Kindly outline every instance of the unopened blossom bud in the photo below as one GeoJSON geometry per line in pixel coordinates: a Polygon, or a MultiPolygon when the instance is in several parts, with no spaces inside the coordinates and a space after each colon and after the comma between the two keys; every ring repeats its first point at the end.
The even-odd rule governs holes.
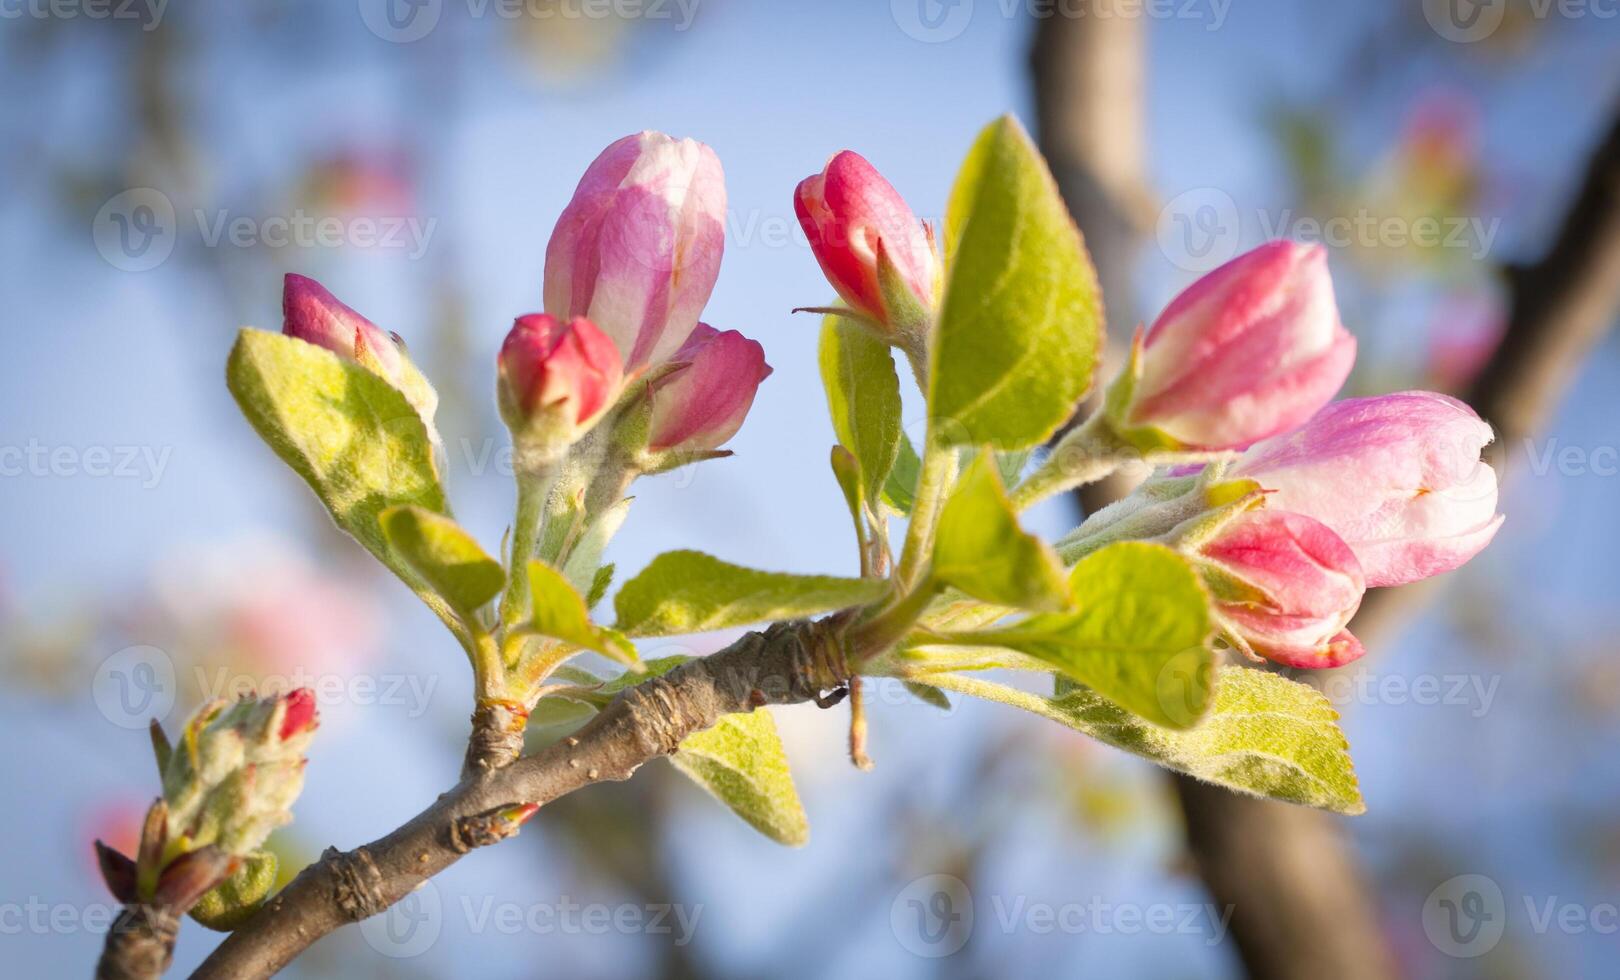
{"type": "Polygon", "coordinates": [[[303,787],[304,753],[318,724],[313,695],[307,688],[284,695],[232,702],[216,701],[202,707],[188,723],[187,730],[171,752],[163,773],[164,799],[168,807],[168,826],[171,839],[187,838],[193,846],[216,844],[227,854],[243,858],[260,847],[270,832],[291,820],[290,807],[303,787]]]}
{"type": "Polygon", "coordinates": [[[743,423],[759,386],[772,370],[765,361],[762,345],[735,331],[718,331],[706,324],[699,324],[685,345],[672,357],[672,362],[686,364],[667,377],[657,382],[651,395],[651,415],[648,447],[652,452],[688,455],[712,452],[734,435],[743,423]]]}
{"type": "MultiPolygon", "coordinates": [[[[95,844],[102,874],[114,896],[127,903],[148,903],[183,913],[245,866],[263,864],[259,849],[273,829],[291,821],[290,807],[303,786],[304,753],[319,722],[312,691],[302,688],[285,695],[205,703],[192,717],[175,745],[155,735],[164,791],[147,812],[135,859],[130,859],[99,841],[95,844]]],[[[213,914],[223,915],[229,894],[212,903],[213,914]]],[[[269,889],[255,887],[259,901],[269,889]]]]}
{"type": "Polygon", "coordinates": [[[1327,406],[1296,431],[1255,444],[1228,472],[1229,476],[1253,479],[1269,492],[1267,506],[1310,516],[1328,526],[1353,549],[1370,587],[1398,585],[1446,572],[1463,564],[1489,544],[1504,518],[1496,513],[1497,481],[1494,469],[1481,459],[1481,450],[1492,440],[1491,428],[1466,405],[1442,394],[1418,391],[1339,401],[1327,406]]]}
{"type": "Polygon", "coordinates": [[[345,359],[362,365],[400,390],[427,422],[431,422],[439,399],[432,386],[410,360],[399,337],[384,331],[339,300],[316,280],[296,274],[286,274],[283,294],[284,334],[324,348],[345,359]]]}
{"type": "Polygon", "coordinates": [[[547,248],[544,289],[545,311],[558,318],[589,317],[617,346],[627,374],[665,361],[692,332],[715,284],[723,252],[726,197],[721,163],[711,148],[699,142],[647,131],[613,142],[590,165],[558,221],[547,248]]]}
{"type": "Polygon", "coordinates": [[[1276,240],[1240,256],[1206,275],[1178,295],[1134,345],[1130,364],[1108,391],[1108,420],[1116,432],[1141,449],[1198,450],[1239,449],[1299,425],[1330,400],[1346,379],[1354,360],[1356,343],[1340,322],[1323,247],[1276,240]]]}
{"type": "Polygon", "coordinates": [[[1361,569],[1348,545],[1323,524],[1303,515],[1268,508],[1246,512],[1225,523],[1214,536],[1195,545],[1193,558],[1212,594],[1217,618],[1233,642],[1278,663],[1299,668],[1336,667],[1359,658],[1365,652],[1359,641],[1345,628],[1359,606],[1365,587],[1361,569]]]}
{"type": "Polygon", "coordinates": [[[940,296],[941,266],[931,232],[914,214],[893,186],[862,156],[847,149],[833,156],[822,172],[802,180],[795,193],[795,211],[822,270],[842,299],[856,312],[893,335],[924,333],[940,296]]]}
{"type": "Polygon", "coordinates": [[[574,442],[611,407],[624,383],[619,353],[612,340],[587,319],[579,316],[565,323],[547,314],[530,314],[518,318],[504,342],[498,359],[500,408],[504,419],[521,441],[543,444],[550,449],[560,449],[574,442]]]}

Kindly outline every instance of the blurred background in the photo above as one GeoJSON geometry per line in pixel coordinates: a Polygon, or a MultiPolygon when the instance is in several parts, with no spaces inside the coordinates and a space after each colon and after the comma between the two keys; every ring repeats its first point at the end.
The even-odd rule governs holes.
{"type": "MultiPolygon", "coordinates": [[[[1348,821],[1201,789],[1054,725],[994,704],[922,705],[897,686],[870,693],[872,773],[849,766],[843,710],[776,711],[813,830],[804,849],[774,846],[664,765],[546,807],[517,840],[462,862],[389,915],[321,941],[288,972],[295,976],[705,976],[1577,977],[1608,973],[1620,949],[1620,593],[1620,354],[1609,332],[1620,301],[1620,5],[1609,0],[1381,0],[1332,5],[1249,0],[245,0],[231,4],[15,0],[0,4],[0,746],[0,955],[10,976],[86,975],[114,912],[89,848],[96,835],[129,850],[156,785],[145,721],[177,725],[201,698],[254,685],[313,684],[323,714],[295,824],[272,839],[288,877],[330,843],[348,849],[394,828],[455,780],[472,693],[465,661],[424,608],[343,536],[240,418],[223,385],[223,359],[240,324],[278,328],[281,275],[310,274],[409,346],[443,395],[448,481],[459,515],[492,549],[510,518],[512,479],[492,395],[494,352],[512,317],[539,308],[544,245],[584,166],[612,139],[648,127],[709,142],[727,167],[728,251],[706,321],[762,340],[774,369],[728,459],[647,481],[609,559],[631,573],[660,551],[695,546],[751,567],[853,574],[857,557],[824,451],[833,440],[815,365],[818,318],[789,312],[830,295],[791,212],[792,187],[845,146],[868,156],[925,217],[939,217],[956,166],[980,125],[1011,110],[1040,138],[1101,269],[1116,342],[1200,272],[1269,237],[1325,242],[1347,324],[1362,343],[1353,394],[1425,386],[1464,394],[1497,426],[1507,522],[1492,549],[1433,588],[1370,597],[1360,627],[1372,653],[1352,670],[1316,680],[1343,713],[1370,811],[1348,821]]],[[[188,922],[174,969],[194,967],[219,938],[188,922]]],[[[1077,523],[1079,503],[1050,501],[1032,519],[1054,535],[1077,523]]],[[[647,645],[645,657],[717,649],[726,635],[647,645]]]]}

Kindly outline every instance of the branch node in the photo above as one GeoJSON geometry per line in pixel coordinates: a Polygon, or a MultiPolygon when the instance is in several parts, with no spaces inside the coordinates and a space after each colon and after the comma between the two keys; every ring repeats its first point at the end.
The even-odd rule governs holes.
{"type": "Polygon", "coordinates": [[[330,869],[333,879],[333,903],[348,921],[361,921],[383,911],[391,904],[382,893],[383,876],[366,848],[360,847],[351,852],[343,852],[329,846],[322,854],[322,861],[330,869]]]}

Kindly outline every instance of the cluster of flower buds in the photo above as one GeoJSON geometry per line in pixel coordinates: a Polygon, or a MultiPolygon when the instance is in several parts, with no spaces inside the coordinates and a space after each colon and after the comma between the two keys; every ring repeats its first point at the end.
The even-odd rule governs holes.
{"type": "Polygon", "coordinates": [[[824,274],[859,321],[868,324],[903,349],[924,349],[941,294],[942,266],[932,229],[919,220],[893,186],[863,157],[847,149],[833,156],[822,172],[802,180],[795,193],[795,211],[824,274]]]}
{"type": "Polygon", "coordinates": [[[294,274],[285,276],[283,298],[284,334],[324,348],[377,374],[400,391],[430,426],[438,404],[438,397],[432,386],[411,360],[400,337],[382,330],[341,301],[314,279],[294,274]]]}
{"type": "Polygon", "coordinates": [[[651,423],[626,427],[637,455],[656,461],[656,468],[712,454],[741,427],[759,385],[769,373],[760,345],[735,331],[720,332],[697,321],[717,279],[724,245],[725,189],[719,160],[708,145],[645,131],[614,142],[590,165],[558,222],[547,249],[544,296],[546,313],[520,317],[503,345],[499,361],[502,414],[520,446],[536,447],[542,457],[553,457],[590,431],[629,390],[650,405],[651,423]]]}
{"type": "MultiPolygon", "coordinates": [[[[96,848],[104,879],[115,896],[123,902],[150,904],[181,913],[191,910],[205,894],[228,881],[250,864],[264,868],[258,852],[271,831],[291,821],[290,808],[302,788],[306,749],[318,722],[313,692],[300,688],[286,695],[205,703],[188,722],[178,745],[171,747],[154,723],[153,734],[164,792],[148,812],[136,858],[131,859],[97,840],[96,848]]],[[[262,900],[274,874],[255,873],[251,876],[263,885],[258,894],[237,896],[243,902],[262,900]]]]}
{"type": "Polygon", "coordinates": [[[1168,535],[1198,563],[1230,642],[1240,649],[1294,667],[1333,667],[1355,660],[1364,650],[1346,628],[1366,588],[1404,584],[1452,570],[1483,550],[1498,528],[1496,472],[1480,458],[1493,433],[1469,407],[1442,394],[1411,392],[1330,402],[1351,368],[1355,343],[1340,324],[1321,247],[1273,241],[1206,275],[1174,300],[1144,337],[1138,334],[1129,365],[1111,387],[1100,421],[1117,444],[1174,460],[1225,451],[1235,456],[1200,473],[1196,466],[1172,469],[1089,521],[1066,541],[1070,554],[1125,535],[1168,535]]]}

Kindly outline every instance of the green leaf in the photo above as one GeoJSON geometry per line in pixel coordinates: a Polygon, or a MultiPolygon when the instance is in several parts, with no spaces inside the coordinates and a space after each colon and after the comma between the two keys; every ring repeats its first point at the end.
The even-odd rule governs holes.
{"type": "Polygon", "coordinates": [[[1069,591],[1061,561],[1049,546],[1020,528],[989,453],[980,453],[969,463],[941,511],[936,532],[932,570],[933,578],[986,602],[1030,610],[1060,610],[1068,607],[1069,591]]]}
{"type": "Polygon", "coordinates": [[[914,505],[916,491],[921,469],[921,460],[907,437],[902,433],[896,458],[882,491],[882,500],[903,516],[909,516],[914,505]]]}
{"type": "Polygon", "coordinates": [[[765,836],[788,846],[801,846],[809,840],[807,819],[793,783],[786,756],[770,711],[760,708],[751,712],[725,715],[714,727],[688,736],[670,758],[671,763],[765,836]]]}
{"type": "Polygon", "coordinates": [[[959,173],[948,204],[946,223],[947,284],[934,343],[928,402],[931,429],[941,439],[960,444],[991,444],[1005,452],[1044,443],[1073,412],[1090,388],[1102,337],[1103,309],[1095,273],[1080,236],[1037,149],[1017,121],[1006,115],[981,132],[959,173]]]}
{"type": "Polygon", "coordinates": [[[398,558],[415,572],[425,584],[465,617],[471,615],[500,593],[507,580],[501,564],[486,554],[474,538],[449,517],[409,505],[399,505],[384,510],[379,517],[383,531],[398,558]]]}
{"type": "Polygon", "coordinates": [[[761,622],[797,618],[873,602],[882,597],[890,586],[881,580],[766,572],[733,565],[697,551],[674,551],[657,556],[642,572],[623,585],[616,596],[617,628],[631,636],[653,636],[700,632],[761,622]]]}
{"type": "Polygon", "coordinates": [[[417,591],[425,588],[419,578],[389,547],[377,518],[390,506],[411,505],[439,514],[447,511],[427,427],[405,396],[377,375],[318,346],[275,333],[248,328],[242,329],[228,359],[227,385],[251,425],[279,457],[311,486],[338,524],[417,591]]]}
{"type": "Polygon", "coordinates": [[[865,491],[863,487],[861,466],[855,455],[842,445],[834,445],[830,452],[830,464],[843,495],[852,520],[852,525],[859,544],[864,550],[867,540],[865,491]]]}
{"type": "Polygon", "coordinates": [[[1338,714],[1320,691],[1269,672],[1238,666],[1223,666],[1217,669],[1213,710],[1199,727],[1181,732],[1146,723],[1088,688],[1077,688],[1060,697],[1048,698],[993,682],[950,674],[913,676],[912,681],[1022,708],[1175,770],[1233,790],[1353,815],[1365,810],[1345,737],[1337,724],[1338,714]]]}
{"type": "Polygon", "coordinates": [[[543,561],[531,560],[528,566],[533,612],[531,627],[536,633],[562,640],[575,646],[595,651],[626,664],[636,665],[640,662],[634,645],[620,632],[591,622],[586,601],[561,572],[543,561]]]}
{"type": "Polygon", "coordinates": [[[977,641],[1018,651],[1039,659],[1143,718],[1166,727],[1182,729],[1194,726],[1210,709],[1215,661],[1211,643],[1215,632],[1205,591],[1188,563],[1169,548],[1140,541],[1110,545],[1080,561],[1069,574],[1078,610],[1030,617],[1009,627],[971,634],[977,641]]]}
{"type": "Polygon", "coordinates": [[[840,444],[850,451],[859,463],[865,482],[865,498],[876,501],[894,465],[901,435],[901,403],[899,381],[890,347],[870,330],[834,315],[825,317],[820,341],[819,362],[834,431],[840,444]]]}

